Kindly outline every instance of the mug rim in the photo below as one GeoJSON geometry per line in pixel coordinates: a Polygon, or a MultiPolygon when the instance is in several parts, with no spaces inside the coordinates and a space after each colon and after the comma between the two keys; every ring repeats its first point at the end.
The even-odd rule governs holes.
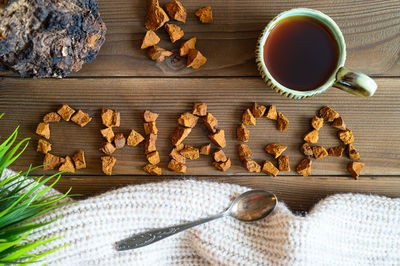
{"type": "Polygon", "coordinates": [[[257,64],[261,64],[261,69],[259,66],[259,71],[266,75],[274,86],[270,86],[277,92],[293,98],[306,98],[323,92],[333,85],[336,79],[336,74],[341,67],[343,67],[346,59],[346,46],[343,35],[339,27],[334,20],[322,12],[317,10],[306,8],[294,8],[280,13],[271,20],[264,29],[261,34],[258,41],[258,46],[256,52],[256,60],[257,64]],[[301,91],[288,88],[277,81],[271,74],[268,69],[264,60],[264,46],[271,31],[282,19],[299,15],[311,17],[316,19],[328,27],[334,36],[339,48],[339,55],[338,62],[334,70],[327,80],[320,86],[315,89],[306,91],[301,91]]]}

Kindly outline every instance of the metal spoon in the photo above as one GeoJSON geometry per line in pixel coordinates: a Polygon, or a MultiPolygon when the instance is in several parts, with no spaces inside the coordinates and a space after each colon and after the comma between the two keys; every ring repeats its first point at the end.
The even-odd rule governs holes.
{"type": "Polygon", "coordinates": [[[180,232],[190,228],[228,215],[241,221],[249,222],[261,219],[267,216],[275,209],[278,201],[274,193],[263,190],[251,190],[240,195],[234,200],[229,208],[224,212],[220,214],[195,221],[169,227],[157,229],[138,234],[120,241],[116,243],[116,249],[120,251],[138,248],[148,245],[180,232]]]}

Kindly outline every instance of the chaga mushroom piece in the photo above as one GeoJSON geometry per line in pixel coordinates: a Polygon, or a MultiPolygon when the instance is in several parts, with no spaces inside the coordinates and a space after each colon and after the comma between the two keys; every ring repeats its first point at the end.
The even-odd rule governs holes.
{"type": "Polygon", "coordinates": [[[255,118],[261,118],[264,114],[267,108],[265,106],[257,104],[258,103],[254,103],[252,109],[252,113],[255,118]]]}
{"type": "Polygon", "coordinates": [[[76,169],[79,169],[86,168],[86,162],[84,152],[85,151],[81,150],[79,151],[73,155],[72,159],[73,159],[75,166],[76,169]]]}
{"type": "Polygon", "coordinates": [[[65,104],[63,104],[57,111],[58,114],[66,121],[70,121],[71,117],[75,112],[76,111],[69,106],[65,104]]]}
{"type": "Polygon", "coordinates": [[[150,30],[155,31],[161,27],[167,22],[169,21],[168,15],[166,13],[159,5],[159,4],[158,0],[148,0],[149,3],[147,12],[147,16],[145,25],[148,30],[150,30]]]}
{"type": "Polygon", "coordinates": [[[171,42],[174,43],[178,40],[182,38],[184,36],[184,32],[183,31],[178,25],[172,24],[167,24],[166,23],[165,28],[168,33],[170,37],[171,42]]]}
{"type": "Polygon", "coordinates": [[[107,142],[103,142],[100,148],[101,151],[108,155],[110,155],[115,152],[116,148],[112,143],[107,142]]]}
{"type": "Polygon", "coordinates": [[[70,120],[75,123],[82,127],[83,127],[91,121],[93,119],[87,113],[82,111],[83,110],[78,110],[71,118],[70,120]]]}
{"type": "Polygon", "coordinates": [[[144,171],[151,175],[160,176],[162,173],[162,169],[159,167],[155,165],[150,164],[146,164],[143,168],[144,171]]]}
{"type": "Polygon", "coordinates": [[[213,157],[215,162],[226,162],[228,158],[226,156],[223,150],[221,149],[218,150],[213,153],[213,157]]]}
{"type": "Polygon", "coordinates": [[[355,160],[360,160],[360,155],[358,151],[356,149],[353,144],[349,144],[348,147],[348,155],[350,159],[355,160]]]}
{"type": "Polygon", "coordinates": [[[61,172],[64,172],[75,173],[75,169],[74,164],[72,160],[69,156],[66,156],[64,163],[60,166],[58,170],[61,172]]]}
{"type": "Polygon", "coordinates": [[[105,128],[101,130],[100,131],[101,135],[108,141],[106,142],[112,142],[114,139],[115,135],[111,127],[106,127],[108,128],[105,128]]]}
{"type": "Polygon", "coordinates": [[[344,151],[344,147],[343,147],[339,145],[339,146],[332,147],[328,149],[328,155],[337,157],[341,157],[344,151]]]}
{"type": "Polygon", "coordinates": [[[202,8],[201,8],[195,12],[195,15],[200,18],[198,19],[203,23],[212,23],[213,21],[212,10],[211,6],[207,6],[202,8]]]}
{"type": "Polygon", "coordinates": [[[47,123],[54,122],[58,122],[62,119],[61,118],[56,112],[49,112],[51,113],[47,113],[43,118],[43,122],[47,123]]]}
{"type": "Polygon", "coordinates": [[[149,163],[153,165],[155,165],[159,163],[160,161],[159,153],[156,151],[146,154],[146,157],[149,163]]]}
{"type": "Polygon", "coordinates": [[[168,169],[170,169],[172,171],[179,173],[186,173],[187,167],[183,164],[173,159],[172,158],[168,164],[168,169]]]}
{"type": "Polygon", "coordinates": [[[213,134],[209,134],[208,136],[211,141],[218,146],[222,148],[226,147],[225,131],[220,129],[219,129],[213,134]]]}
{"type": "Polygon", "coordinates": [[[64,162],[64,159],[58,156],[52,155],[54,154],[47,153],[45,156],[43,163],[43,169],[46,170],[56,169],[60,164],[64,162]]]}
{"type": "Polygon", "coordinates": [[[315,129],[305,134],[303,138],[305,142],[310,143],[317,143],[319,138],[319,134],[318,130],[315,129]]]}
{"type": "Polygon", "coordinates": [[[268,175],[276,177],[279,172],[279,170],[274,166],[272,162],[268,161],[265,161],[262,168],[262,171],[268,174],[268,175]]]}
{"type": "Polygon", "coordinates": [[[44,153],[42,154],[47,154],[50,150],[51,152],[51,148],[52,144],[47,141],[42,139],[39,139],[37,147],[37,152],[44,153]]]}
{"type": "Polygon", "coordinates": [[[350,162],[347,167],[348,170],[351,175],[356,179],[358,179],[358,177],[363,169],[365,165],[364,163],[358,162],[350,162]]]}
{"type": "Polygon", "coordinates": [[[191,67],[194,69],[198,69],[199,68],[207,62],[207,58],[202,55],[201,52],[195,49],[190,49],[188,54],[187,65],[188,68],[191,67]]]}
{"type": "Polygon", "coordinates": [[[330,122],[334,121],[335,119],[339,117],[339,114],[333,109],[328,106],[325,106],[319,110],[319,113],[322,118],[327,121],[330,122]]]}
{"type": "Polygon", "coordinates": [[[184,112],[186,113],[181,114],[177,121],[179,122],[177,123],[185,127],[191,128],[195,127],[196,124],[199,118],[200,117],[196,116],[189,112],[184,112]]]}
{"type": "Polygon", "coordinates": [[[241,124],[237,129],[237,140],[243,142],[248,142],[250,133],[249,129],[246,128],[244,124],[241,124]]]}
{"type": "Polygon", "coordinates": [[[94,60],[105,40],[106,27],[99,14],[97,5],[95,1],[65,0],[50,1],[44,0],[12,0],[0,13],[0,29],[5,29],[0,42],[0,63],[24,77],[63,77],[72,72],[79,71],[84,64],[94,60]]]}
{"type": "Polygon", "coordinates": [[[103,156],[102,158],[101,156],[102,166],[102,171],[107,175],[112,175],[112,170],[116,163],[117,159],[115,157],[111,156],[103,156]]]}
{"type": "Polygon", "coordinates": [[[153,134],[157,135],[158,133],[158,128],[156,126],[156,122],[146,122],[148,123],[144,123],[144,127],[145,133],[146,135],[153,134]]]}
{"type": "Polygon", "coordinates": [[[216,128],[218,125],[218,121],[211,113],[207,113],[207,114],[203,119],[205,125],[210,132],[214,133],[216,132],[216,128]]]}
{"type": "Polygon", "coordinates": [[[307,143],[302,144],[302,146],[300,146],[300,150],[304,155],[308,156],[312,156],[313,154],[313,152],[311,146],[310,147],[309,143],[305,142],[307,143]]]}
{"type": "Polygon", "coordinates": [[[277,115],[277,123],[276,125],[278,130],[282,132],[286,131],[288,129],[289,125],[289,121],[285,115],[284,115],[280,112],[278,112],[277,115]]]}
{"type": "Polygon", "coordinates": [[[278,115],[276,110],[276,106],[274,105],[270,105],[268,109],[265,114],[265,117],[272,120],[276,120],[278,119],[278,115]]]}
{"type": "Polygon", "coordinates": [[[308,158],[306,158],[301,161],[300,161],[296,167],[296,172],[301,175],[305,176],[309,176],[311,173],[311,169],[312,161],[308,158]]]}
{"type": "Polygon", "coordinates": [[[197,102],[199,103],[194,103],[193,105],[193,109],[192,113],[195,115],[200,116],[206,116],[207,114],[207,104],[203,102],[197,102]]]}
{"type": "Polygon", "coordinates": [[[180,51],[180,56],[185,56],[189,54],[189,52],[191,49],[195,49],[196,39],[197,41],[196,37],[194,37],[188,40],[183,43],[182,44],[179,51],[180,51]]]}
{"type": "Polygon", "coordinates": [[[173,148],[170,153],[169,156],[173,159],[182,164],[185,164],[186,162],[186,158],[180,154],[180,150],[176,148],[173,148]]]}
{"type": "Polygon", "coordinates": [[[338,136],[339,138],[345,145],[350,144],[354,142],[354,136],[351,130],[349,129],[345,129],[347,130],[342,130],[338,131],[338,136]]]}
{"type": "Polygon", "coordinates": [[[156,145],[157,138],[158,136],[154,134],[150,133],[150,134],[146,136],[145,141],[145,154],[147,154],[153,152],[157,150],[156,145]]]}
{"type": "Polygon", "coordinates": [[[231,167],[231,161],[229,157],[225,162],[213,162],[213,166],[220,171],[224,171],[223,172],[227,170],[231,167]]]}
{"type": "Polygon", "coordinates": [[[141,49],[145,49],[149,47],[153,46],[159,43],[160,39],[154,31],[150,30],[148,31],[147,31],[144,38],[142,42],[141,49]]]}
{"type": "Polygon", "coordinates": [[[190,134],[191,130],[191,128],[189,128],[177,127],[175,131],[170,137],[171,143],[175,146],[176,146],[182,143],[183,140],[190,134]]]}
{"type": "Polygon", "coordinates": [[[278,157],[278,161],[279,171],[284,172],[288,172],[290,171],[290,167],[289,158],[287,155],[282,155],[278,157]]]}
{"type": "Polygon", "coordinates": [[[164,8],[170,17],[175,20],[178,21],[185,23],[186,21],[187,14],[186,10],[180,1],[174,1],[164,5],[164,8]]]}
{"type": "Polygon", "coordinates": [[[255,127],[256,123],[256,119],[253,115],[253,113],[249,110],[251,109],[247,109],[243,112],[242,117],[242,123],[245,125],[254,125],[255,127]]]}
{"type": "Polygon", "coordinates": [[[341,118],[343,117],[339,117],[335,119],[334,119],[332,123],[331,122],[330,126],[336,128],[340,130],[346,130],[346,125],[343,119],[341,118]]]}
{"type": "Polygon", "coordinates": [[[114,140],[114,144],[116,148],[116,149],[120,149],[124,147],[126,144],[126,139],[124,135],[122,134],[124,133],[118,133],[116,134],[115,135],[114,140]]]}
{"type": "Polygon", "coordinates": [[[254,172],[258,173],[261,172],[261,167],[258,163],[253,160],[247,158],[243,160],[243,167],[249,172],[254,172]]]}
{"type": "Polygon", "coordinates": [[[326,150],[323,146],[316,146],[312,147],[312,148],[315,159],[321,159],[326,157],[327,155],[328,157],[328,152],[326,150]]]}
{"type": "Polygon", "coordinates": [[[202,155],[209,155],[210,153],[211,148],[211,144],[210,143],[205,145],[204,145],[200,147],[200,149],[199,153],[202,155]]]}
{"type": "Polygon", "coordinates": [[[275,156],[275,158],[278,158],[287,148],[287,146],[286,145],[278,144],[269,144],[265,147],[265,151],[270,154],[275,156]]]}
{"type": "Polygon", "coordinates": [[[147,110],[143,112],[143,117],[146,123],[147,122],[155,122],[157,119],[159,115],[159,114],[152,112],[148,110],[147,110]]]}
{"type": "Polygon", "coordinates": [[[37,134],[47,139],[50,139],[50,128],[48,123],[42,122],[40,123],[39,123],[36,130],[36,134],[37,134]]]}
{"type": "Polygon", "coordinates": [[[154,46],[150,48],[149,49],[147,53],[147,54],[150,59],[157,62],[162,62],[166,59],[164,58],[170,56],[173,54],[171,51],[169,51],[157,46],[154,46]]]}
{"type": "Polygon", "coordinates": [[[253,152],[251,150],[248,145],[244,144],[240,144],[238,147],[238,152],[240,160],[243,160],[249,157],[253,156],[253,152]]]}
{"type": "Polygon", "coordinates": [[[186,146],[181,150],[179,152],[181,155],[187,159],[191,160],[195,160],[199,158],[200,152],[199,154],[199,149],[196,148],[188,145],[184,145],[186,146]]]}
{"type": "Polygon", "coordinates": [[[314,116],[312,119],[311,124],[314,129],[317,130],[321,129],[323,127],[324,119],[317,116],[314,116]]]}
{"type": "Polygon", "coordinates": [[[127,145],[130,146],[136,146],[144,140],[144,137],[139,133],[132,129],[127,139],[127,145]]]}
{"type": "Polygon", "coordinates": [[[102,111],[101,116],[103,125],[104,125],[107,127],[119,127],[120,125],[120,113],[113,110],[107,108],[103,108],[102,111]]]}

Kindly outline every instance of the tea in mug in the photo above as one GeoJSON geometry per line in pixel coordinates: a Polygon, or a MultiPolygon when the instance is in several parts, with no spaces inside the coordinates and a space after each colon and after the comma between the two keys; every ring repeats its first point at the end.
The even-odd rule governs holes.
{"type": "Polygon", "coordinates": [[[282,85],[290,89],[301,91],[308,91],[316,89],[326,82],[335,70],[337,66],[339,58],[339,49],[338,42],[329,28],[317,19],[307,16],[292,16],[284,19],[275,26],[270,32],[264,46],[264,58],[265,64],[273,78],[282,85]]]}

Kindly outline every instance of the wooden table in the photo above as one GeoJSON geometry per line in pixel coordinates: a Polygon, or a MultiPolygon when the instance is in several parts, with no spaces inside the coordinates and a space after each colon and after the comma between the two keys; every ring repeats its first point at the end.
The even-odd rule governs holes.
{"type": "MultiPolygon", "coordinates": [[[[35,165],[41,164],[43,156],[35,152],[38,136],[33,133],[43,114],[55,110],[62,102],[87,111],[95,118],[84,128],[65,122],[52,125],[52,141],[55,155],[68,155],[81,148],[86,152],[88,167],[73,174],[65,174],[57,186],[61,192],[72,186],[74,192],[86,197],[125,185],[175,179],[213,180],[234,183],[273,191],[294,210],[307,210],[321,198],[333,193],[350,192],[374,193],[393,197],[400,196],[400,33],[400,7],[397,0],[383,1],[274,1],[221,1],[202,2],[187,0],[182,1],[189,12],[188,21],[183,27],[186,37],[196,36],[198,40],[197,48],[208,57],[208,63],[198,70],[185,68],[185,61],[178,58],[171,58],[158,64],[148,60],[139,46],[144,35],[145,1],[122,0],[118,2],[99,0],[99,8],[108,29],[106,42],[96,60],[86,65],[80,72],[62,80],[52,79],[35,80],[18,78],[11,73],[2,73],[0,80],[0,111],[7,114],[1,121],[0,136],[7,136],[17,125],[21,125],[19,138],[32,137],[31,144],[21,158],[13,165],[12,169],[24,169],[31,163],[35,165]],[[295,7],[306,7],[320,10],[333,18],[342,29],[348,48],[347,66],[363,71],[374,77],[380,88],[373,98],[356,97],[332,88],[325,93],[306,100],[289,100],[268,89],[259,76],[254,61],[254,50],[259,33],[272,17],[280,12],[295,7]],[[276,105],[290,120],[289,130],[285,133],[278,132],[271,120],[259,119],[257,127],[252,127],[250,145],[258,161],[273,159],[262,150],[267,143],[288,144],[292,170],[302,157],[298,149],[302,142],[302,135],[310,129],[309,120],[322,105],[330,105],[338,111],[355,134],[355,144],[367,166],[359,180],[351,179],[346,170],[347,158],[327,158],[313,162],[312,177],[302,177],[293,172],[281,174],[274,178],[261,174],[250,174],[241,167],[236,151],[235,127],[240,123],[242,111],[254,102],[276,105]],[[180,176],[167,170],[168,153],[171,147],[168,137],[177,125],[176,118],[180,113],[191,110],[192,102],[204,101],[226,131],[228,145],[225,151],[232,160],[233,168],[223,173],[211,167],[211,157],[205,157],[188,163],[188,175],[180,176]],[[157,143],[161,156],[164,174],[161,178],[147,175],[140,169],[145,163],[142,144],[136,148],[128,147],[116,152],[117,164],[111,177],[101,174],[99,146],[102,140],[98,130],[102,128],[99,111],[103,107],[117,109],[121,114],[122,125],[117,131],[127,134],[132,127],[143,133],[141,112],[147,108],[160,114],[158,124],[160,135],[157,143]],[[193,14],[196,9],[210,3],[214,11],[214,24],[202,26],[193,14]]],[[[329,147],[339,143],[332,128],[325,126],[321,131],[320,144],[329,147]]],[[[198,126],[185,143],[195,145],[207,143],[206,129],[198,126]]],[[[158,30],[162,40],[159,46],[172,49],[164,30],[158,30]]],[[[36,174],[44,173],[40,169],[36,174]]]]}

